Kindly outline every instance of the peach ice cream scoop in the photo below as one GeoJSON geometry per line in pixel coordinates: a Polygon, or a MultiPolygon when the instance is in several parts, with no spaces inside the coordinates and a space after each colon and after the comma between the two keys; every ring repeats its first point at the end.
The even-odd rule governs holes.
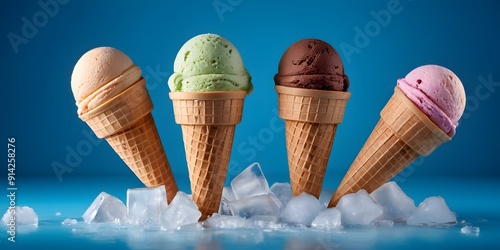
{"type": "Polygon", "coordinates": [[[131,59],[121,51],[117,49],[109,47],[98,47],[87,52],[79,59],[74,68],[71,78],[71,86],[78,108],[78,116],[89,111],[111,99],[141,79],[141,69],[133,63],[131,59]]]}

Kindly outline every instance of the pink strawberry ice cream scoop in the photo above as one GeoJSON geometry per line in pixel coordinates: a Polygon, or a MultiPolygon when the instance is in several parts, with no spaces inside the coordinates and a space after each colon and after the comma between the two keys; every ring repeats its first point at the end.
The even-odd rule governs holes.
{"type": "Polygon", "coordinates": [[[404,78],[398,79],[397,85],[413,103],[435,123],[444,132],[451,137],[455,134],[456,127],[464,111],[466,102],[465,91],[462,83],[458,77],[450,70],[444,67],[436,65],[425,65],[414,69],[404,78]]]}

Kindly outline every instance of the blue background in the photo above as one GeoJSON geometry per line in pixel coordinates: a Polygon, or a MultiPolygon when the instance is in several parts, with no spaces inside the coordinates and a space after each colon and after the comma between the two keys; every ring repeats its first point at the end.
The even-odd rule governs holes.
{"type": "MultiPolygon", "coordinates": [[[[210,32],[223,35],[237,46],[253,79],[255,90],[246,100],[243,121],[237,128],[228,176],[233,176],[254,161],[260,162],[266,175],[277,175],[280,181],[288,181],[287,163],[283,123],[276,115],[277,97],[273,87],[273,77],[282,54],[289,45],[300,39],[312,37],[327,41],[337,49],[344,61],[346,74],[350,77],[352,97],[348,103],[344,122],[339,126],[326,175],[336,178],[345,172],[355,157],[378,120],[380,111],[392,94],[397,78],[404,77],[411,69],[424,64],[438,64],[450,68],[462,79],[469,101],[474,98],[480,102],[468,102],[467,117],[461,120],[455,137],[419,163],[412,173],[416,175],[500,175],[499,158],[495,153],[500,137],[497,122],[500,102],[498,87],[484,88],[479,78],[500,82],[500,35],[499,4],[495,1],[483,1],[473,4],[468,1],[420,1],[400,0],[397,10],[384,25],[374,24],[376,20],[372,12],[387,11],[389,1],[362,1],[356,4],[349,1],[289,1],[285,4],[274,1],[187,1],[72,1],[58,5],[58,11],[41,26],[27,44],[19,44],[17,53],[7,37],[10,32],[22,36],[23,16],[30,20],[38,16],[38,24],[45,22],[37,13],[44,10],[36,1],[1,1],[0,49],[2,64],[0,71],[4,88],[1,92],[2,118],[1,138],[15,137],[17,141],[17,174],[22,175],[45,175],[54,181],[58,181],[52,166],[57,161],[73,170],[62,175],[63,179],[73,175],[132,175],[127,167],[105,142],[91,147],[76,164],[69,164],[65,159],[71,150],[85,150],[89,140],[81,131],[92,131],[76,116],[76,108],[70,86],[70,79],[73,67],[83,53],[97,46],[112,46],[124,51],[142,70],[155,106],[153,113],[162,141],[176,177],[188,178],[180,126],[175,124],[166,81],[172,72],[174,56],[184,42],[197,34],[210,32]],[[357,40],[357,28],[369,35],[365,41],[357,40]],[[476,88],[481,88],[478,95],[487,94],[488,98],[478,98],[476,88]],[[341,48],[348,46],[354,50],[349,54],[341,48]],[[214,3],[222,3],[222,9],[217,10],[214,3]]],[[[336,188],[337,181],[326,182],[325,186],[336,188]]]]}
{"type": "MultiPolygon", "coordinates": [[[[104,140],[97,140],[88,126],[77,117],[75,103],[70,87],[70,78],[75,63],[86,51],[99,46],[112,46],[124,51],[142,70],[155,106],[153,113],[166,152],[181,190],[190,192],[180,125],[175,124],[166,82],[172,71],[175,55],[185,41],[201,33],[216,33],[226,37],[239,49],[246,67],[252,76],[255,90],[245,101],[243,121],[237,128],[228,176],[228,181],[252,162],[259,161],[269,182],[288,181],[288,173],[283,122],[276,116],[277,100],[273,79],[280,57],[287,47],[298,40],[311,37],[327,41],[337,49],[344,61],[346,74],[350,77],[352,96],[348,103],[344,121],[338,128],[324,183],[325,187],[335,189],[378,120],[380,111],[392,94],[397,79],[404,76],[415,67],[425,64],[440,64],[454,71],[463,82],[468,98],[468,106],[452,141],[441,146],[427,158],[420,158],[396,178],[417,204],[429,195],[443,195],[452,209],[456,209],[459,215],[480,216],[490,215],[498,219],[498,202],[487,196],[499,191],[500,157],[495,153],[499,148],[500,132],[498,128],[499,86],[484,86],[485,82],[500,82],[500,21],[498,1],[464,1],[400,0],[396,12],[391,13],[389,21],[380,23],[375,16],[379,13],[387,13],[389,0],[369,1],[251,1],[247,0],[123,1],[60,1],[57,11],[48,14],[36,1],[10,1],[0,1],[0,72],[3,88],[0,92],[1,122],[0,139],[6,144],[9,137],[16,137],[16,173],[20,204],[33,206],[40,217],[57,221],[65,218],[46,217],[58,211],[77,219],[100,191],[107,191],[125,201],[125,189],[142,185],[104,140]],[[12,46],[8,34],[23,36],[24,19],[39,24],[19,46],[12,46]],[[65,165],[69,171],[57,178],[53,165],[65,165]],[[439,185],[445,177],[458,178],[439,185]],[[73,151],[80,151],[79,158],[70,157],[73,151]],[[360,39],[359,29],[367,37],[360,39]],[[484,213],[476,211],[480,203],[484,213]]],[[[6,166],[0,169],[0,185],[7,186],[6,166]]],[[[494,229],[482,225],[487,239],[495,240],[494,229]]],[[[42,228],[32,239],[45,238],[42,228]]]]}

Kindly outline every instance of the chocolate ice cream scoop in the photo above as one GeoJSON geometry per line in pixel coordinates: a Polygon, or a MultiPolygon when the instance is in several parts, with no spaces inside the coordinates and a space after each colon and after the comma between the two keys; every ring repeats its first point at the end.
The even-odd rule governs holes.
{"type": "Polygon", "coordinates": [[[280,61],[278,71],[274,78],[276,85],[301,88],[321,90],[347,91],[349,84],[348,76],[344,74],[344,69],[343,64],[338,53],[332,46],[325,42],[317,39],[303,39],[291,45],[284,53],[280,61]]]}

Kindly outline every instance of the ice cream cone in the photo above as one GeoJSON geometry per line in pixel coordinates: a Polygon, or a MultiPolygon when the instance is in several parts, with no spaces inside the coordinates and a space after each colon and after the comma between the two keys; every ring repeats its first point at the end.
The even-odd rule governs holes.
{"type": "Polygon", "coordinates": [[[200,220],[204,220],[214,213],[218,212],[230,157],[236,124],[241,121],[244,97],[248,94],[244,91],[220,91],[216,92],[170,92],[170,97],[173,102],[174,112],[176,123],[181,124],[191,185],[192,197],[202,214],[200,220]]]}
{"type": "Polygon", "coordinates": [[[436,125],[410,100],[405,95],[397,86],[393,95],[380,113],[381,117],[379,121],[341,182],[338,188],[329,204],[329,208],[335,206],[342,196],[364,189],[370,193],[388,181],[409,165],[413,161],[420,156],[427,156],[441,144],[452,139],[436,125]]]}
{"type": "Polygon", "coordinates": [[[291,186],[293,195],[297,196],[305,192],[319,198],[326,169],[336,131],[337,125],[342,122],[347,101],[351,96],[350,92],[315,90],[280,86],[275,86],[278,96],[279,116],[285,120],[286,134],[286,140],[291,186]]]}
{"type": "Polygon", "coordinates": [[[178,190],[176,183],[161,142],[151,113],[153,105],[145,85],[145,81],[142,77],[139,81],[115,97],[101,105],[81,115],[80,118],[88,124],[99,138],[105,138],[115,151],[144,184],[148,187],[153,187],[162,185],[166,185],[167,197],[169,203],[174,197],[178,190]]]}

